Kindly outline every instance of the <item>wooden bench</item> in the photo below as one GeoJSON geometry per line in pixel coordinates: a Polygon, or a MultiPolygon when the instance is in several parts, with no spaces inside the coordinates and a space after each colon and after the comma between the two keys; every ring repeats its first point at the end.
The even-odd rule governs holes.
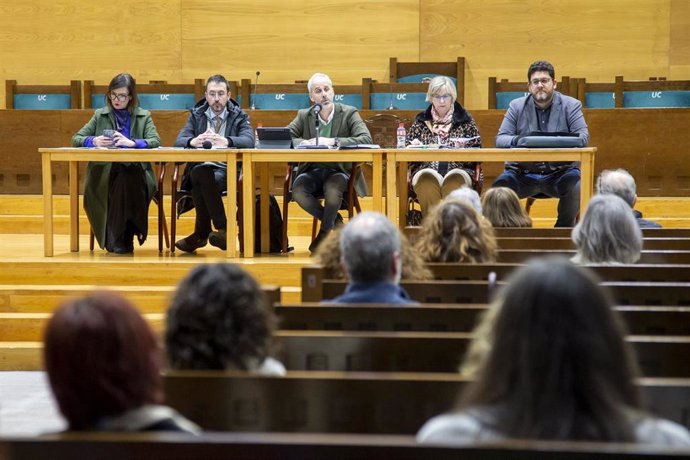
{"type": "MultiPolygon", "coordinates": [[[[304,304],[280,304],[275,306],[274,310],[279,319],[279,330],[331,330],[354,331],[472,332],[480,317],[488,308],[488,304],[429,304],[421,306],[407,306],[403,308],[393,305],[379,304],[324,305],[316,303],[304,304]]],[[[615,308],[625,321],[629,333],[636,335],[690,335],[690,307],[640,306],[619,306],[615,308]]]]}
{"type": "MultiPolygon", "coordinates": [[[[463,387],[469,380],[456,374],[343,373],[335,372],[291,372],[285,377],[263,377],[234,372],[168,372],[164,377],[167,402],[172,406],[207,430],[230,431],[413,434],[431,417],[452,410],[463,387]]],[[[647,379],[637,381],[651,412],[689,427],[690,421],[690,379],[647,379]]]]}
{"type": "MultiPolygon", "coordinates": [[[[285,365],[288,370],[387,372],[453,372],[457,370],[472,338],[472,334],[456,332],[407,332],[353,331],[349,332],[335,331],[281,331],[274,332],[278,351],[276,355],[285,365]]],[[[690,355],[690,336],[628,336],[627,340],[635,350],[642,373],[645,377],[690,377],[690,367],[687,360],[690,355]]]]}
{"type": "MultiPolygon", "coordinates": [[[[547,228],[494,228],[494,232],[497,237],[557,237],[568,238],[571,236],[572,228],[562,227],[549,227],[547,228]]],[[[690,228],[642,228],[643,237],[666,238],[690,238],[690,228]]],[[[420,231],[421,227],[406,227],[404,231],[411,233],[420,231]]]]}
{"type": "Polygon", "coordinates": [[[178,433],[150,432],[146,433],[73,433],[46,435],[40,437],[10,438],[0,439],[0,455],[3,460],[32,460],[49,458],[53,460],[130,460],[135,459],[158,460],[254,460],[258,459],[281,460],[295,459],[316,460],[458,460],[490,460],[494,459],[509,460],[571,460],[593,458],[608,460],[679,459],[690,454],[690,449],[684,449],[628,444],[564,442],[511,441],[473,446],[445,446],[417,444],[412,435],[377,435],[281,433],[205,433],[199,436],[182,435],[178,433]]]}
{"type": "MultiPolygon", "coordinates": [[[[502,249],[498,251],[497,262],[502,263],[524,263],[533,258],[548,256],[558,256],[570,258],[575,255],[575,250],[557,250],[535,249],[502,249]]],[[[686,265],[690,264],[690,250],[642,250],[638,263],[643,264],[671,264],[686,265]]]]}

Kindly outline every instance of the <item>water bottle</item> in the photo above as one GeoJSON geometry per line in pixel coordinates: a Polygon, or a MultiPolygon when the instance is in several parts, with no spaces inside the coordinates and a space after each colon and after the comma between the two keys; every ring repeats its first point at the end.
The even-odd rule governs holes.
{"type": "Polygon", "coordinates": [[[405,127],[403,122],[401,122],[398,127],[397,130],[397,146],[395,146],[399,149],[404,149],[406,145],[406,132],[405,127]]]}
{"type": "MultiPolygon", "coordinates": [[[[255,144],[254,145],[255,149],[261,148],[260,147],[260,143],[258,135],[258,131],[256,128],[254,134],[255,138],[254,140],[255,144]]],[[[263,124],[264,123],[260,122],[257,124],[257,128],[263,128],[263,124]]]]}

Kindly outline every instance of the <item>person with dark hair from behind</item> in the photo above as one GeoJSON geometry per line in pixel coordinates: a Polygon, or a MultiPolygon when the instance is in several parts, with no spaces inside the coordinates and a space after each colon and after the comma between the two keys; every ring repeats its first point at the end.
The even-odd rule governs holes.
{"type": "Polygon", "coordinates": [[[506,187],[495,187],[486,191],[482,197],[482,204],[483,214],[491,223],[494,228],[503,228],[532,227],[532,221],[528,214],[522,207],[516,193],[512,190],[506,187]]]}
{"type": "Polygon", "coordinates": [[[475,379],[464,388],[459,412],[433,417],[417,434],[418,441],[432,443],[459,443],[494,442],[505,438],[543,440],[626,442],[690,446],[690,433],[683,427],[672,422],[656,418],[644,412],[641,406],[639,391],[634,382],[638,375],[635,356],[625,337],[626,332],[609,293],[592,273],[563,259],[547,258],[533,261],[513,274],[493,307],[499,309],[492,322],[490,350],[479,366],[475,379]]]}
{"type": "Polygon", "coordinates": [[[644,219],[641,212],[634,209],[635,204],[637,200],[636,183],[632,175],[624,169],[618,169],[614,170],[605,170],[600,173],[597,180],[597,194],[612,194],[620,197],[629,205],[636,220],[640,228],[663,228],[659,223],[644,219]]]}
{"type": "MultiPolygon", "coordinates": [[[[555,72],[552,65],[545,61],[536,61],[528,68],[528,95],[511,101],[496,137],[496,148],[511,148],[520,146],[520,139],[534,132],[563,132],[579,134],[580,147],[587,147],[589,135],[582,111],[582,104],[576,99],[562,94],[556,90],[555,72]]],[[[559,198],[556,227],[573,227],[580,205],[580,165],[576,162],[507,162],[503,173],[495,181],[491,187],[508,187],[515,191],[521,199],[542,193],[550,197],[559,198]]]]}
{"type": "Polygon", "coordinates": [[[49,382],[61,413],[66,418],[71,431],[177,431],[197,434],[201,429],[168,407],[161,405],[164,397],[161,373],[161,354],[152,330],[136,309],[125,299],[113,293],[99,292],[80,299],[67,301],[57,309],[46,327],[44,338],[44,360],[49,382]]]}
{"type": "Polygon", "coordinates": [[[340,240],[341,263],[349,281],[345,293],[323,303],[372,303],[395,304],[416,304],[399,285],[402,270],[400,253],[401,243],[399,231],[385,215],[375,212],[362,212],[354,217],[341,231],[340,240]]]}
{"type": "Polygon", "coordinates": [[[170,367],[174,369],[243,370],[265,375],[285,375],[284,365],[271,357],[270,343],[275,319],[267,304],[265,295],[253,277],[236,264],[204,264],[194,268],[179,284],[167,312],[165,338],[167,356],[170,367]]]}
{"type": "MultiPolygon", "coordinates": [[[[192,110],[185,125],[178,135],[174,145],[178,147],[195,148],[254,148],[254,133],[249,117],[231,97],[229,83],[223,75],[213,75],[207,79],[205,98],[199,101],[192,110]]],[[[227,249],[227,218],[222,200],[222,194],[227,188],[227,166],[225,162],[208,161],[201,163],[187,163],[182,180],[181,188],[191,192],[192,201],[186,200],[178,203],[178,215],[195,208],[196,216],[194,232],[190,235],[175,242],[175,247],[185,252],[192,253],[210,243],[222,250],[227,249]],[[212,223],[216,230],[213,232],[212,223]]],[[[231,243],[235,241],[232,234],[231,243]]]]}
{"type": "Polygon", "coordinates": [[[490,222],[479,215],[468,201],[461,199],[446,199],[432,209],[422,223],[421,235],[415,246],[422,259],[427,262],[456,262],[487,263],[495,261],[497,254],[498,246],[490,222]]]}
{"type": "MultiPolygon", "coordinates": [[[[103,162],[90,161],[87,167],[84,185],[84,207],[95,238],[101,248],[116,254],[128,254],[134,251],[134,236],[142,245],[148,234],[148,209],[157,189],[155,176],[150,162],[103,162]]],[[[136,89],[136,81],[130,74],[120,73],[110,81],[105,97],[105,106],[96,110],[93,116],[72,138],[72,146],[77,147],[116,148],[158,148],[162,143],[149,111],[140,108],[136,89]]]]}
{"type": "Polygon", "coordinates": [[[635,220],[627,203],[617,196],[610,194],[595,195],[588,204],[584,216],[572,230],[572,240],[577,248],[577,252],[571,261],[581,264],[633,264],[639,260],[643,244],[642,232],[635,220]]]}

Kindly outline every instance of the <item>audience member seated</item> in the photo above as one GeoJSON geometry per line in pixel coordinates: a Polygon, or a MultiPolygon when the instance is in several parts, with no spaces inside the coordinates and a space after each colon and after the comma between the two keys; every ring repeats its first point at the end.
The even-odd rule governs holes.
{"type": "MultiPolygon", "coordinates": [[[[140,245],[145,241],[148,233],[148,209],[157,189],[155,175],[149,162],[92,162],[88,163],[84,185],[84,208],[95,237],[100,247],[112,253],[121,254],[133,253],[134,247],[133,240],[136,235],[140,245]]],[[[162,143],[149,111],[139,108],[135,80],[130,74],[122,73],[112,78],[105,96],[106,105],[96,110],[93,116],[72,138],[72,146],[77,147],[120,148],[158,148],[162,143]]]]}
{"type": "Polygon", "coordinates": [[[470,204],[463,200],[445,199],[437,206],[433,208],[423,222],[421,235],[416,245],[417,250],[424,261],[429,262],[458,262],[487,263],[496,261],[498,247],[493,230],[489,222],[476,212],[470,204]]]}
{"type": "Polygon", "coordinates": [[[402,271],[401,250],[401,240],[399,231],[385,215],[374,212],[363,212],[354,217],[341,231],[340,240],[341,263],[349,281],[345,292],[340,296],[323,303],[360,303],[416,304],[399,285],[402,271]]]}
{"type": "Polygon", "coordinates": [[[458,199],[465,200],[470,203],[475,210],[480,216],[483,215],[483,210],[479,193],[475,190],[467,186],[463,186],[459,188],[454,190],[448,195],[447,199],[458,199]]]}
{"type": "Polygon", "coordinates": [[[613,194],[618,196],[624,200],[629,205],[640,228],[661,228],[662,226],[655,222],[644,219],[641,213],[633,208],[637,200],[636,187],[635,179],[629,172],[623,169],[616,170],[605,170],[600,173],[597,182],[597,193],[602,194],[613,194]]]}
{"type": "MultiPolygon", "coordinates": [[[[341,230],[337,227],[325,238],[319,246],[315,254],[316,261],[323,267],[324,271],[325,277],[331,279],[345,279],[346,277],[341,259],[340,244],[341,230]]],[[[401,279],[418,280],[429,280],[433,279],[433,275],[407,238],[404,234],[400,234],[401,262],[401,279]]]]}
{"type": "MultiPolygon", "coordinates": [[[[425,111],[419,113],[407,133],[406,145],[437,145],[452,146],[481,147],[481,141],[478,128],[472,116],[457,101],[457,90],[452,80],[445,76],[437,76],[430,81],[426,98],[431,104],[425,111]]],[[[464,185],[471,187],[476,165],[472,162],[448,162],[427,161],[410,163],[410,170],[413,188],[420,204],[422,215],[426,216],[431,207],[437,204],[452,191],[464,185]]]]}
{"type": "MultiPolygon", "coordinates": [[[[579,137],[579,147],[586,147],[589,139],[588,129],[582,111],[582,105],[578,100],[556,91],[555,69],[548,61],[535,61],[528,69],[528,95],[511,101],[509,108],[505,115],[496,138],[496,148],[522,147],[521,139],[536,131],[545,133],[561,132],[576,133],[579,137]]],[[[573,227],[580,205],[580,175],[579,162],[506,162],[505,171],[493,183],[492,187],[508,187],[515,191],[521,198],[542,194],[559,199],[556,227],[573,227]]]]}
{"type": "Polygon", "coordinates": [[[499,309],[491,328],[492,348],[479,367],[476,379],[464,387],[459,412],[437,416],[426,423],[416,436],[420,442],[441,443],[495,442],[505,438],[521,439],[619,442],[631,442],[690,446],[690,433],[683,427],[672,422],[656,418],[643,412],[635,380],[639,376],[633,351],[624,339],[625,333],[622,320],[614,310],[612,298],[592,273],[561,259],[541,259],[532,262],[512,275],[494,307],[499,309]]]}
{"type": "MultiPolygon", "coordinates": [[[[310,99],[315,106],[300,110],[289,126],[294,146],[312,146],[316,144],[332,147],[372,143],[372,139],[367,127],[355,107],[334,102],[335,95],[331,78],[324,74],[316,72],[309,80],[307,85],[310,99]],[[315,125],[318,121],[320,126],[318,139],[315,125]]],[[[341,207],[352,167],[351,163],[339,162],[337,153],[331,153],[335,162],[300,163],[293,185],[293,199],[311,215],[321,221],[320,231],[310,245],[309,250],[313,253],[320,243],[335,226],[337,221],[343,222],[337,211],[341,207]],[[324,196],[325,205],[321,205],[318,196],[324,196]]],[[[366,184],[360,171],[355,181],[355,189],[360,196],[366,195],[366,184]]]]}
{"type": "Polygon", "coordinates": [[[62,415],[66,418],[70,431],[171,431],[199,433],[198,427],[168,407],[160,405],[164,398],[161,374],[161,355],[155,336],[145,320],[127,300],[113,293],[102,292],[66,302],[57,309],[46,328],[44,340],[44,359],[50,385],[62,415]]]}
{"type": "MultiPolygon", "coordinates": [[[[213,75],[208,78],[206,85],[205,98],[197,102],[175,142],[175,147],[196,148],[252,148],[254,144],[254,134],[248,114],[244,112],[230,94],[230,84],[223,75],[213,75]]],[[[178,206],[178,214],[186,212],[194,207],[196,214],[194,232],[188,236],[175,242],[175,247],[191,254],[208,243],[224,251],[227,247],[227,218],[222,200],[222,194],[227,188],[227,166],[225,162],[208,161],[203,163],[193,162],[187,163],[182,180],[182,190],[191,191],[192,203],[185,201],[178,206]],[[212,223],[216,230],[213,232],[212,223]]],[[[234,244],[234,236],[231,236],[231,244],[234,244]]]]}
{"type": "Polygon", "coordinates": [[[482,198],[482,204],[484,217],[488,219],[494,228],[505,227],[532,227],[532,221],[526,211],[522,208],[517,194],[512,190],[506,187],[494,187],[485,192],[482,198]]]}
{"type": "Polygon", "coordinates": [[[168,363],[172,369],[244,370],[263,375],[285,375],[284,365],[271,357],[270,343],[275,320],[267,304],[264,293],[253,277],[236,264],[204,264],[196,267],[179,283],[167,313],[165,338],[168,363]]]}
{"type": "Polygon", "coordinates": [[[586,264],[604,264],[608,263],[633,264],[639,260],[643,244],[642,232],[635,220],[628,204],[616,195],[607,194],[603,195],[596,195],[590,200],[583,218],[572,231],[572,239],[577,248],[577,254],[572,258],[573,263],[586,264]]]}

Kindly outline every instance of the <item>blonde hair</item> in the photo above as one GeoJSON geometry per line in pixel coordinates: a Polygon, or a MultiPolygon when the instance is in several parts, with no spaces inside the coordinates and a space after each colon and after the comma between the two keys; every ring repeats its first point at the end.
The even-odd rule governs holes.
{"type": "Polygon", "coordinates": [[[497,243],[491,225],[477,213],[471,205],[464,200],[446,199],[431,210],[422,223],[422,234],[416,245],[419,255],[427,262],[465,262],[480,263],[495,262],[497,254],[497,243]]]}
{"type": "Polygon", "coordinates": [[[457,99],[457,91],[454,83],[449,77],[445,76],[437,76],[432,78],[429,84],[426,99],[427,102],[432,102],[433,96],[438,94],[439,95],[447,94],[451,95],[451,106],[457,99]]]}
{"type": "Polygon", "coordinates": [[[532,227],[532,220],[521,205],[518,196],[512,189],[505,187],[497,187],[489,189],[485,192],[482,198],[482,204],[483,214],[491,223],[495,228],[502,227],[532,227]]]}

